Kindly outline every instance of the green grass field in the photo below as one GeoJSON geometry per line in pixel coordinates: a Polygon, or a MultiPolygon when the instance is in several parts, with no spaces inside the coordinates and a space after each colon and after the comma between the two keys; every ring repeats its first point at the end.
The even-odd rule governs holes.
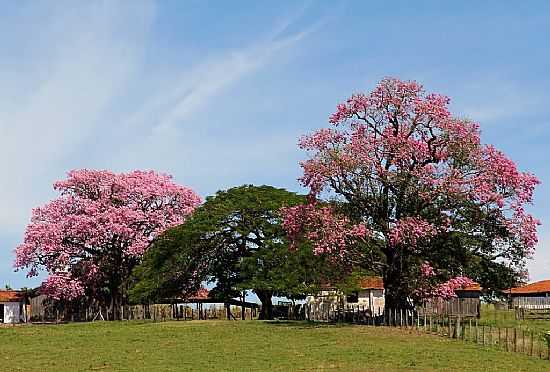
{"type": "Polygon", "coordinates": [[[255,321],[202,321],[184,322],[159,323],[127,322],[76,323],[63,325],[40,325],[0,328],[3,344],[0,349],[1,370],[18,371],[183,371],[264,371],[268,370],[291,371],[341,370],[346,371],[441,371],[535,371],[550,370],[550,362],[517,354],[503,352],[441,337],[392,328],[357,326],[313,325],[305,323],[270,323],[255,321]]]}
{"type": "Polygon", "coordinates": [[[494,327],[504,327],[515,328],[528,331],[533,331],[540,334],[550,331],[550,313],[546,315],[544,319],[534,319],[516,320],[514,310],[495,310],[493,305],[482,304],[481,309],[481,318],[478,324],[490,325],[494,327]]]}

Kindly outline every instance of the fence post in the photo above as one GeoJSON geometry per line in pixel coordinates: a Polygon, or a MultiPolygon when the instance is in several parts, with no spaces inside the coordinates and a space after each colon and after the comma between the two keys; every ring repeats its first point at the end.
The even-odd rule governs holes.
{"type": "Polygon", "coordinates": [[[513,351],[516,352],[517,352],[517,329],[518,328],[514,327],[514,347],[513,351]]]}
{"type": "Polygon", "coordinates": [[[509,351],[509,330],[507,326],[506,329],[506,351],[509,351]]]}
{"type": "Polygon", "coordinates": [[[530,351],[530,355],[533,356],[533,346],[534,338],[533,331],[531,331],[531,340],[530,351]]]}
{"type": "Polygon", "coordinates": [[[425,333],[427,328],[426,325],[426,313],[424,308],[423,321],[425,322],[423,323],[424,331],[425,333]]]}

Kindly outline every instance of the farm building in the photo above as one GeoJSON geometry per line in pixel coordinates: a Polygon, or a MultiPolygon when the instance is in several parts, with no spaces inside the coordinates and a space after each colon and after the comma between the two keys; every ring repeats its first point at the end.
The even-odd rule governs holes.
{"type": "Polygon", "coordinates": [[[474,282],[472,285],[457,289],[455,291],[457,298],[472,298],[479,299],[481,295],[481,287],[479,283],[474,282]]]}
{"type": "Polygon", "coordinates": [[[479,317],[480,313],[481,298],[482,288],[478,283],[473,283],[472,285],[460,288],[455,290],[456,296],[448,299],[440,298],[433,298],[428,300],[423,304],[416,307],[419,314],[430,314],[445,315],[467,317],[479,317]]]}
{"type": "Polygon", "coordinates": [[[357,287],[360,288],[356,291],[346,295],[333,286],[329,284],[324,285],[321,291],[317,294],[306,297],[306,304],[314,311],[322,311],[333,310],[339,308],[353,307],[366,311],[372,315],[378,315],[383,313],[385,304],[384,291],[384,286],[382,277],[374,276],[360,278],[357,287]]]}
{"type": "Polygon", "coordinates": [[[544,280],[528,284],[524,286],[513,288],[507,291],[511,300],[511,304],[515,309],[516,307],[530,309],[550,309],[550,280],[544,280]]]}
{"type": "Polygon", "coordinates": [[[18,323],[27,321],[27,300],[25,292],[20,291],[8,290],[0,290],[0,323],[18,323]]]}

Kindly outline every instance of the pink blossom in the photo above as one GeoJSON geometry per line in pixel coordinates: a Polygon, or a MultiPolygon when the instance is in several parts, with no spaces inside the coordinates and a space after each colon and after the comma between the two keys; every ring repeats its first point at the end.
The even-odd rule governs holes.
{"type": "Polygon", "coordinates": [[[434,276],[435,275],[435,271],[431,265],[429,263],[425,262],[421,264],[420,269],[421,276],[424,278],[429,278],[434,276]]]}
{"type": "Polygon", "coordinates": [[[283,225],[294,245],[303,233],[305,238],[314,242],[313,250],[315,254],[333,253],[341,257],[345,255],[347,247],[351,240],[360,239],[366,239],[370,233],[367,227],[363,224],[351,224],[347,218],[338,215],[329,207],[319,207],[314,204],[309,204],[286,208],[283,208],[283,225]]]}
{"type": "Polygon", "coordinates": [[[420,240],[427,240],[436,234],[437,232],[436,228],[428,222],[416,217],[407,217],[398,221],[389,233],[390,246],[394,247],[401,245],[407,246],[410,248],[415,248],[420,240]]]}
{"type": "MultiPolygon", "coordinates": [[[[416,82],[388,78],[381,81],[372,92],[355,94],[346,101],[337,105],[335,113],[329,117],[330,128],[324,128],[301,138],[300,146],[308,152],[309,158],[302,162],[303,174],[299,181],[310,190],[310,198],[313,202],[322,195],[338,195],[351,204],[360,202],[363,213],[359,218],[371,234],[382,235],[390,247],[407,246],[412,247],[441,233],[464,229],[462,221],[470,217],[462,206],[466,203],[496,218],[495,223],[506,229],[495,248],[500,257],[525,256],[531,255],[537,242],[537,228],[540,222],[524,210],[532,202],[535,188],[540,182],[533,174],[520,171],[514,162],[492,146],[481,143],[479,125],[474,122],[453,116],[449,109],[450,99],[443,95],[425,92],[422,86],[416,82]],[[406,210],[405,215],[397,212],[402,209],[406,210]],[[374,216],[385,216],[382,221],[374,216]]],[[[326,245],[339,246],[334,252],[343,253],[348,232],[338,221],[344,221],[344,217],[332,215],[329,223],[320,226],[320,230],[308,233],[317,251],[328,251],[326,245]]],[[[312,213],[315,220],[320,212],[315,208],[305,208],[300,213],[299,220],[286,222],[291,236],[303,236],[298,230],[307,227],[308,213],[312,213]]],[[[473,229],[463,233],[475,234],[473,229]]]]}
{"type": "Polygon", "coordinates": [[[433,292],[433,297],[438,297],[446,299],[456,297],[456,290],[465,288],[476,283],[469,278],[464,276],[459,276],[450,279],[446,282],[442,283],[435,288],[433,292]]]}
{"type": "Polygon", "coordinates": [[[102,276],[110,275],[113,263],[118,266],[120,278],[127,276],[149,246],[152,239],[167,229],[183,222],[201,202],[200,197],[189,188],[175,184],[170,176],[150,171],[136,171],[118,174],[107,171],[87,170],[70,170],[67,179],[55,183],[54,188],[62,194],[56,199],[32,211],[31,221],[26,230],[24,241],[16,250],[15,268],[20,269],[26,268],[30,277],[43,268],[51,274],[44,286],[52,296],[67,298],[82,294],[83,289],[91,289],[102,276]]]}

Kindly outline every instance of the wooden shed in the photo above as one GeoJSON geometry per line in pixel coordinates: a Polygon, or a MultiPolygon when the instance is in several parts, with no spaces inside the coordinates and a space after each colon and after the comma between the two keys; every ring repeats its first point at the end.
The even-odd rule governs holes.
{"type": "Polygon", "coordinates": [[[455,290],[455,292],[457,296],[457,298],[470,298],[479,299],[481,296],[482,289],[479,283],[475,282],[472,285],[460,288],[455,290]]]}

